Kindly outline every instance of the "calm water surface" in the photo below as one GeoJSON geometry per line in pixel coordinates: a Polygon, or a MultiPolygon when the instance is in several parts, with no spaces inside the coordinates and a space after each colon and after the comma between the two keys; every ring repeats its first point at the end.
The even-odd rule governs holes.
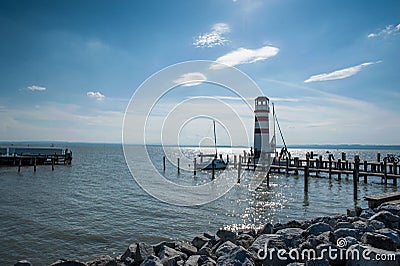
{"type": "MultiPolygon", "coordinates": [[[[51,166],[40,166],[35,174],[32,167],[23,167],[20,174],[16,168],[4,167],[0,169],[0,265],[13,265],[17,260],[28,259],[35,265],[49,264],[60,258],[90,260],[102,254],[114,256],[122,254],[130,243],[141,241],[153,244],[166,239],[190,240],[196,235],[206,231],[212,232],[222,227],[234,229],[249,227],[258,227],[267,221],[276,222],[283,222],[294,219],[303,220],[318,216],[345,213],[347,208],[354,206],[351,176],[348,181],[344,176],[341,180],[311,177],[308,196],[303,194],[303,177],[298,177],[273,174],[271,178],[271,186],[268,190],[263,183],[256,191],[250,190],[248,185],[252,174],[244,171],[241,184],[234,186],[227,194],[212,202],[201,206],[189,207],[179,207],[161,202],[150,196],[139,187],[130,174],[120,145],[82,145],[68,147],[73,151],[73,166],[57,166],[55,171],[51,171],[51,166]]],[[[191,172],[183,170],[179,176],[173,164],[169,161],[165,175],[171,181],[182,184],[201,184],[210,181],[210,173],[200,173],[194,179],[191,172]]],[[[357,204],[366,207],[363,197],[370,194],[395,191],[394,187],[380,185],[380,178],[372,178],[367,185],[360,184],[357,204]]],[[[352,159],[355,154],[359,154],[362,160],[372,160],[376,158],[376,152],[400,154],[400,151],[354,150],[346,150],[348,158],[352,159]]],[[[157,169],[162,170],[162,147],[149,147],[149,153],[157,169]]],[[[290,150],[293,156],[304,157],[306,150],[290,150]]],[[[196,149],[184,148],[183,153],[190,157],[195,153],[196,149]]],[[[180,153],[172,148],[168,151],[171,157],[180,153]]],[[[232,149],[229,153],[239,154],[243,149],[232,149]]],[[[338,159],[341,151],[331,150],[338,159]]],[[[313,150],[326,156],[326,150],[313,150]]],[[[232,169],[228,173],[236,176],[236,170],[232,169]]]]}

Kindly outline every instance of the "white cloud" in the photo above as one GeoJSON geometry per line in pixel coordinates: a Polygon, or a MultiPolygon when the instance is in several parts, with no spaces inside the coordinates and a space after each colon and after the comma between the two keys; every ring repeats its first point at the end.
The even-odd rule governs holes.
{"type": "Polygon", "coordinates": [[[31,86],[28,86],[27,89],[31,91],[44,91],[47,89],[44,87],[33,85],[31,86]]]}
{"type": "Polygon", "coordinates": [[[101,92],[97,92],[89,91],[88,93],[87,91],[87,96],[93,98],[94,98],[99,101],[101,101],[105,99],[105,94],[104,96],[101,92]]]}
{"type": "Polygon", "coordinates": [[[190,72],[192,73],[187,73],[182,75],[177,79],[173,81],[176,84],[184,86],[195,86],[200,84],[206,81],[207,79],[207,78],[203,73],[199,72],[190,72]]]}
{"type": "Polygon", "coordinates": [[[400,33],[400,24],[396,25],[398,26],[390,25],[387,26],[383,29],[379,30],[376,32],[368,34],[368,38],[374,38],[382,36],[385,37],[393,35],[396,35],[400,33]]]}
{"type": "Polygon", "coordinates": [[[212,65],[211,68],[215,69],[219,69],[224,67],[223,65],[233,66],[243,64],[253,63],[259,61],[265,60],[269,58],[277,55],[280,49],[269,45],[257,49],[251,50],[253,49],[240,48],[234,51],[228,53],[216,59],[217,64],[212,65]]]}
{"type": "Polygon", "coordinates": [[[359,65],[354,66],[338,70],[329,73],[325,73],[311,76],[311,77],[304,81],[306,83],[320,81],[325,81],[342,79],[350,77],[356,74],[361,71],[361,70],[367,66],[371,65],[382,62],[380,61],[376,61],[378,62],[369,62],[363,63],[359,65]]]}
{"type": "Polygon", "coordinates": [[[212,27],[210,32],[202,34],[196,37],[195,41],[194,41],[193,45],[197,47],[205,47],[210,48],[216,46],[220,46],[225,45],[228,41],[223,35],[230,32],[230,28],[228,24],[224,23],[217,23],[212,26],[212,27]]]}

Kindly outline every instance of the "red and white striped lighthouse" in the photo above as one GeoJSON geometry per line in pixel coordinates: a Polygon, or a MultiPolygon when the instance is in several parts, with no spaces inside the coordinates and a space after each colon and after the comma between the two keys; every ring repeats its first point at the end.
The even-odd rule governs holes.
{"type": "Polygon", "coordinates": [[[269,115],[270,111],[269,106],[269,99],[264,96],[260,96],[255,99],[255,111],[254,109],[255,116],[254,139],[254,154],[257,161],[261,158],[263,159],[267,157],[266,155],[271,152],[271,150],[269,138],[270,138],[269,133],[269,115]]]}

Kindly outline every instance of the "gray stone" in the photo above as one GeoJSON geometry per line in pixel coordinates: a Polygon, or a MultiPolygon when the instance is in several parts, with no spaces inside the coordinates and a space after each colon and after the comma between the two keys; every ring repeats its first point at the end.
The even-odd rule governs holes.
{"type": "Polygon", "coordinates": [[[343,228],[347,228],[354,229],[355,228],[353,224],[349,222],[338,222],[335,227],[335,231],[337,229],[343,228]]]}
{"type": "Polygon", "coordinates": [[[371,221],[372,220],[377,220],[384,223],[386,227],[391,228],[398,227],[398,225],[400,221],[400,217],[391,213],[391,212],[384,210],[382,211],[380,211],[368,219],[371,221]]]}
{"type": "Polygon", "coordinates": [[[340,238],[344,238],[348,236],[355,238],[358,240],[361,238],[362,234],[362,232],[356,229],[342,228],[335,230],[334,233],[335,241],[336,241],[340,238]]]}
{"type": "Polygon", "coordinates": [[[344,259],[337,255],[340,253],[340,248],[332,243],[327,243],[329,244],[324,244],[318,245],[316,249],[317,257],[318,258],[325,260],[330,263],[327,264],[329,265],[343,265],[345,257],[344,259]],[[333,254],[338,256],[330,256],[330,254],[333,254]]]}
{"type": "Polygon", "coordinates": [[[200,255],[193,255],[189,257],[186,261],[184,265],[187,266],[197,266],[198,264],[198,260],[199,262],[200,255]]]}
{"type": "Polygon", "coordinates": [[[317,240],[318,244],[327,243],[336,243],[336,239],[334,233],[330,231],[327,231],[322,233],[316,237],[316,242],[317,240]]]}
{"type": "Polygon", "coordinates": [[[51,266],[87,266],[87,264],[86,263],[75,260],[66,260],[60,259],[62,260],[59,260],[51,264],[51,266]]]}
{"type": "Polygon", "coordinates": [[[198,236],[197,236],[191,241],[192,245],[198,249],[199,249],[206,243],[209,241],[210,241],[210,239],[202,235],[198,236]]]}
{"type": "Polygon", "coordinates": [[[287,264],[287,266],[303,266],[306,264],[299,262],[294,262],[287,264]]]}
{"type": "Polygon", "coordinates": [[[365,232],[361,239],[362,243],[371,245],[372,246],[381,249],[392,251],[396,251],[397,244],[390,238],[386,236],[381,234],[375,233],[365,232]]]}
{"type": "Polygon", "coordinates": [[[347,244],[346,247],[342,247],[344,248],[349,247],[353,245],[358,243],[357,239],[353,237],[349,236],[345,237],[345,239],[347,244]]]}
{"type": "Polygon", "coordinates": [[[400,216],[400,205],[399,203],[395,203],[387,202],[388,203],[384,203],[377,208],[378,211],[388,211],[395,215],[400,216]]]}
{"type": "Polygon", "coordinates": [[[373,220],[369,221],[369,226],[370,226],[375,230],[377,230],[385,228],[385,224],[384,223],[377,220],[373,220]]]}
{"type": "Polygon", "coordinates": [[[192,245],[188,243],[184,242],[178,242],[175,248],[175,249],[180,251],[188,255],[188,256],[195,255],[197,253],[198,249],[192,245]]]}
{"type": "Polygon", "coordinates": [[[368,219],[374,215],[375,215],[375,212],[371,209],[365,209],[361,212],[360,217],[363,218],[368,219]]]}
{"type": "Polygon", "coordinates": [[[273,232],[273,228],[274,226],[270,223],[266,223],[268,224],[265,224],[262,228],[259,233],[260,235],[265,234],[272,234],[273,232]]]}
{"type": "Polygon", "coordinates": [[[305,265],[308,266],[328,266],[330,265],[328,261],[329,260],[323,259],[313,259],[308,261],[307,261],[305,265]]]}
{"type": "Polygon", "coordinates": [[[168,247],[167,246],[163,246],[160,251],[159,254],[159,258],[161,259],[161,263],[165,266],[175,266],[178,261],[186,260],[188,256],[184,253],[168,247]]]}
{"type": "Polygon", "coordinates": [[[217,265],[221,265],[240,266],[242,265],[247,266],[254,266],[255,264],[252,258],[252,257],[248,251],[239,246],[229,251],[230,252],[218,258],[217,263],[217,265]]]}
{"type": "Polygon", "coordinates": [[[275,225],[274,223],[273,229],[273,233],[275,233],[280,230],[283,229],[285,229],[285,226],[284,225],[280,223],[276,223],[275,225]]]}
{"type": "Polygon", "coordinates": [[[400,256],[399,252],[394,253],[394,252],[375,248],[370,246],[359,244],[351,246],[346,252],[347,256],[347,262],[346,266],[399,266],[400,256]],[[378,255],[380,259],[383,256],[385,256],[386,260],[376,260],[378,255]]]}
{"type": "Polygon", "coordinates": [[[236,233],[233,232],[228,230],[223,229],[219,229],[216,234],[223,242],[228,241],[235,242],[236,238],[236,233]]]}
{"type": "Polygon", "coordinates": [[[159,252],[163,246],[165,246],[175,249],[176,243],[173,241],[163,241],[155,245],[153,245],[153,249],[156,255],[160,254],[159,253],[159,252]]]}
{"type": "Polygon", "coordinates": [[[215,255],[218,257],[228,254],[232,249],[237,247],[238,246],[230,241],[227,241],[225,242],[219,246],[217,250],[215,251],[215,255]]]}
{"type": "Polygon", "coordinates": [[[320,222],[315,224],[314,224],[307,228],[306,231],[311,234],[315,235],[319,235],[324,232],[328,231],[332,231],[332,229],[330,225],[326,223],[320,222]]]}
{"type": "Polygon", "coordinates": [[[140,263],[145,260],[148,256],[155,255],[153,247],[145,243],[141,242],[139,243],[131,244],[129,247],[121,257],[122,262],[123,261],[128,261],[126,260],[132,261],[135,263],[140,263]]]}
{"type": "Polygon", "coordinates": [[[86,262],[87,265],[90,266],[117,266],[117,261],[113,258],[112,257],[107,255],[103,255],[98,258],[91,261],[86,262]]]}
{"type": "Polygon", "coordinates": [[[163,266],[163,264],[162,264],[160,259],[158,257],[151,255],[152,256],[148,256],[140,265],[141,266],[163,266]]]}
{"type": "Polygon", "coordinates": [[[304,241],[304,239],[303,235],[305,231],[303,229],[299,228],[284,228],[286,229],[282,229],[276,232],[276,234],[281,235],[283,236],[284,240],[285,243],[288,248],[296,247],[299,246],[300,243],[304,241]]]}
{"type": "Polygon", "coordinates": [[[239,234],[236,241],[236,244],[241,246],[245,248],[246,249],[248,249],[254,240],[254,237],[248,234],[239,234]]]}
{"type": "Polygon", "coordinates": [[[367,224],[367,222],[359,221],[355,221],[357,222],[352,223],[354,227],[354,229],[358,230],[363,233],[368,232],[372,232],[375,230],[372,227],[367,224]]]}
{"type": "Polygon", "coordinates": [[[377,230],[376,229],[375,233],[381,234],[386,236],[390,238],[396,243],[398,249],[399,247],[400,249],[400,237],[399,232],[391,229],[385,228],[377,230]]]}
{"type": "Polygon", "coordinates": [[[20,260],[22,261],[18,261],[18,262],[13,265],[15,266],[32,266],[32,265],[29,261],[25,260],[20,260]]]}
{"type": "Polygon", "coordinates": [[[214,240],[215,238],[215,234],[214,234],[210,232],[206,232],[202,234],[204,235],[203,236],[211,240],[214,240]]]}
{"type": "Polygon", "coordinates": [[[282,235],[274,234],[265,234],[258,237],[253,243],[248,250],[251,254],[254,261],[262,262],[264,266],[265,265],[284,266],[291,261],[283,261],[279,259],[276,250],[281,249],[288,249],[284,241],[284,237],[282,235]],[[271,252],[273,248],[276,252],[271,252]]]}
{"type": "Polygon", "coordinates": [[[292,220],[282,225],[286,228],[301,228],[302,224],[299,222],[295,220],[292,220]]]}

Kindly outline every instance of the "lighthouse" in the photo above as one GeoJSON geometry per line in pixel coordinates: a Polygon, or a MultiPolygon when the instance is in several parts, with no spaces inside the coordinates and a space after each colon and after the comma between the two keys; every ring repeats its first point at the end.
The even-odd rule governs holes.
{"type": "Polygon", "coordinates": [[[269,99],[264,96],[260,96],[255,99],[255,109],[254,111],[255,115],[254,138],[254,150],[255,160],[263,162],[267,157],[268,154],[271,153],[271,147],[269,139],[270,139],[269,132],[269,115],[270,111],[269,106],[269,99]]]}

